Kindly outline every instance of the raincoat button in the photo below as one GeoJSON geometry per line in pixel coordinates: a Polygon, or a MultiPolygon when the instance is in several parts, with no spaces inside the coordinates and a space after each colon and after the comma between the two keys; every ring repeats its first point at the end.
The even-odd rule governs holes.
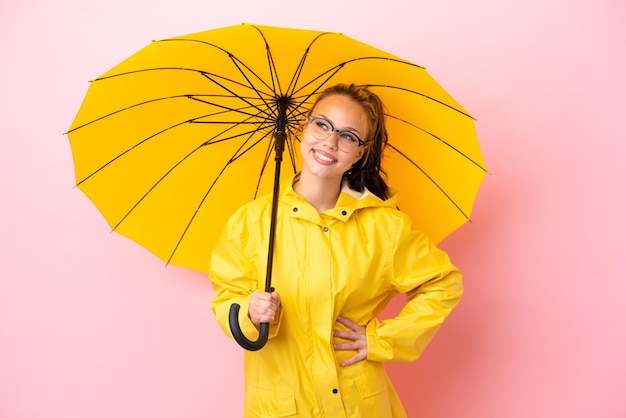
{"type": "Polygon", "coordinates": [[[323,230],[324,232],[328,232],[329,230],[329,228],[328,227],[324,227],[323,230]]]}
{"type": "Polygon", "coordinates": [[[334,394],[338,393],[338,389],[335,388],[332,390],[333,394],[334,394]]]}
{"type": "Polygon", "coordinates": [[[343,216],[347,215],[347,211],[343,210],[345,211],[342,211],[342,215],[345,215],[343,216]]]}
{"type": "Polygon", "coordinates": [[[298,212],[298,208],[296,207],[294,207],[293,210],[294,214],[296,212],[298,212]]]}

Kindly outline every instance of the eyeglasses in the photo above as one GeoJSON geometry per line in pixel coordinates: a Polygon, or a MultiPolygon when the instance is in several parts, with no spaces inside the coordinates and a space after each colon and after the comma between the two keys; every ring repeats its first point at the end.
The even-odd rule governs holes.
{"type": "Polygon", "coordinates": [[[347,153],[354,151],[357,148],[364,145],[364,141],[361,140],[358,135],[351,131],[347,130],[341,130],[335,129],[332,123],[326,118],[314,116],[309,116],[308,119],[313,137],[319,140],[326,140],[333,132],[337,132],[337,145],[340,150],[347,153]]]}

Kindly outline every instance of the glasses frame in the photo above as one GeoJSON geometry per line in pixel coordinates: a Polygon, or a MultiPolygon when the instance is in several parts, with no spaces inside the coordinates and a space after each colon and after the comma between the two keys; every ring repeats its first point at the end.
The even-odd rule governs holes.
{"type": "Polygon", "coordinates": [[[318,138],[317,136],[313,135],[317,140],[323,140],[327,138],[334,132],[336,132],[340,136],[342,133],[347,132],[356,137],[358,141],[358,145],[354,149],[349,151],[345,151],[339,147],[339,137],[337,140],[337,148],[343,152],[351,152],[364,145],[365,143],[356,133],[350,130],[342,129],[336,129],[333,124],[330,120],[324,117],[318,116],[308,116],[308,122],[312,123],[317,120],[322,120],[328,123],[330,127],[330,130],[325,138],[318,138]]]}

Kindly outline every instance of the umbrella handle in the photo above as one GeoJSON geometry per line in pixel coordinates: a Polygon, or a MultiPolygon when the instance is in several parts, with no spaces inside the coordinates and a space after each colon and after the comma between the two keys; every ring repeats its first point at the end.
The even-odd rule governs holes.
{"type": "Polygon", "coordinates": [[[233,337],[240,346],[249,351],[256,351],[264,347],[268,339],[269,331],[269,323],[265,322],[260,324],[260,330],[258,339],[255,341],[249,340],[242,332],[239,322],[239,317],[240,305],[236,303],[233,303],[230,308],[229,315],[229,325],[233,337]]]}
{"type": "MultiPolygon", "coordinates": [[[[268,260],[266,273],[265,292],[273,292],[274,288],[271,285],[274,245],[279,191],[280,171],[286,136],[285,130],[286,122],[285,116],[288,105],[287,99],[278,101],[278,115],[276,131],[274,135],[275,143],[275,158],[276,166],[275,170],[269,239],[268,250],[268,260]]],[[[267,342],[269,334],[269,323],[266,322],[260,323],[259,338],[255,341],[249,340],[242,332],[239,322],[239,318],[240,304],[234,303],[230,306],[229,317],[229,326],[233,337],[240,346],[249,351],[256,351],[264,347],[267,342]]]]}

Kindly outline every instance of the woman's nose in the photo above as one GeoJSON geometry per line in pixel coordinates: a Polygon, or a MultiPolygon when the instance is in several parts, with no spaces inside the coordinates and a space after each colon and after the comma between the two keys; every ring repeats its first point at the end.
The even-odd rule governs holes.
{"type": "Polygon", "coordinates": [[[321,142],[324,144],[332,148],[333,149],[337,149],[338,145],[338,135],[337,137],[338,132],[336,131],[331,131],[327,137],[321,142]]]}

